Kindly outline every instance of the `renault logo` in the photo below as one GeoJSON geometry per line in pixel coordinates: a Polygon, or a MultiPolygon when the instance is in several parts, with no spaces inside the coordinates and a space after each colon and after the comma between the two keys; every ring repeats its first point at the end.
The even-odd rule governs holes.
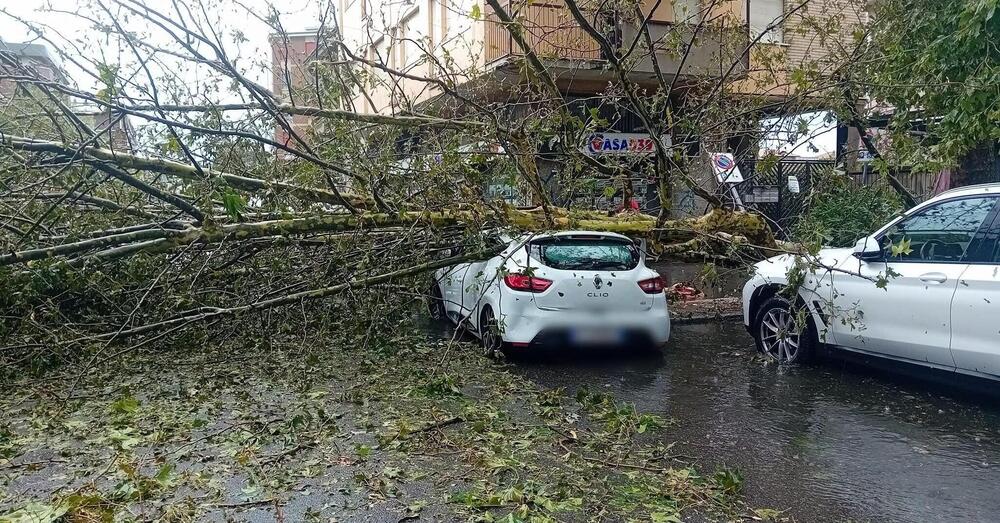
{"type": "Polygon", "coordinates": [[[600,275],[596,275],[593,281],[596,290],[597,289],[601,289],[603,285],[603,281],[600,275]]]}

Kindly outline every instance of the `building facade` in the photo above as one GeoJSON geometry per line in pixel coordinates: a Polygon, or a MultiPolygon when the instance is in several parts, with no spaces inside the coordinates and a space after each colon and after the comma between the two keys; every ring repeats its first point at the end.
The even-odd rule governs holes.
{"type": "MultiPolygon", "coordinates": [[[[45,123],[49,116],[39,116],[38,105],[50,102],[46,96],[32,96],[29,90],[37,88],[36,81],[47,82],[67,87],[71,82],[64,70],[45,45],[32,43],[13,43],[0,41],[0,102],[0,109],[13,119],[7,123],[13,126],[7,130],[30,134],[44,131],[47,125],[32,125],[36,123],[45,123]]],[[[75,119],[94,131],[102,145],[122,150],[132,150],[135,142],[135,131],[127,117],[106,107],[83,104],[78,100],[57,89],[50,89],[51,93],[71,110],[75,119]]],[[[61,125],[73,126],[73,122],[67,117],[61,125]]],[[[57,110],[52,114],[61,114],[57,110]]]]}
{"type": "MultiPolygon", "coordinates": [[[[794,76],[802,68],[819,69],[825,57],[848,49],[855,29],[865,16],[864,3],[858,0],[813,0],[802,3],[789,0],[644,0],[641,9],[657,60],[647,56],[632,63],[627,75],[629,82],[653,94],[665,83],[680,92],[709,78],[724,81],[728,92],[779,101],[796,95],[794,76]],[[828,24],[823,32],[816,29],[821,19],[828,24]]],[[[478,100],[519,102],[527,78],[524,53],[494,10],[479,0],[339,0],[336,16],[336,36],[359,65],[362,88],[349,100],[350,109],[364,113],[395,114],[412,112],[435,102],[444,90],[435,82],[441,79],[459,93],[478,100]]],[[[600,112],[609,125],[604,130],[611,140],[649,132],[632,112],[609,104],[605,94],[618,80],[598,42],[578,24],[563,1],[506,1],[502,3],[521,25],[525,39],[550,74],[571,110],[582,118],[600,112]]],[[[315,74],[309,64],[324,59],[321,30],[273,37],[274,91],[282,100],[301,104],[315,74]]],[[[591,3],[580,2],[585,14],[613,45],[625,48],[644,37],[635,17],[591,9],[591,3]]],[[[294,127],[306,133],[311,126],[309,117],[294,116],[294,127]]],[[[544,177],[552,169],[543,156],[538,170],[544,177]]],[[[276,129],[276,138],[287,141],[286,130],[276,129]]],[[[515,110],[530,111],[530,105],[519,105],[515,110]]]]}
{"type": "MultiPolygon", "coordinates": [[[[62,83],[66,81],[66,77],[62,69],[56,62],[45,46],[41,44],[7,42],[0,40],[0,72],[5,76],[25,76],[53,82],[62,83]]],[[[10,100],[15,96],[18,85],[17,79],[7,78],[0,78],[0,99],[10,100]]]]}

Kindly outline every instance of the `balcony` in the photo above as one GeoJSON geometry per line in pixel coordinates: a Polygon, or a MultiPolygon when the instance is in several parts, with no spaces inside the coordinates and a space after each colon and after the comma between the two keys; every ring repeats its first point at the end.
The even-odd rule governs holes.
{"type": "MultiPolygon", "coordinates": [[[[720,2],[723,7],[711,14],[713,20],[730,22],[726,24],[715,23],[704,26],[696,34],[696,26],[685,20],[676,22],[669,0],[663,0],[648,25],[650,36],[655,44],[657,65],[668,81],[674,76],[717,76],[737,62],[733,75],[737,78],[747,70],[746,57],[738,55],[744,47],[733,43],[746,42],[747,28],[743,23],[741,1],[720,2]],[[682,58],[685,46],[694,37],[694,42],[686,59],[682,58]]],[[[597,42],[578,25],[562,0],[530,2],[508,0],[506,8],[522,24],[527,41],[549,68],[562,88],[572,83],[574,89],[584,91],[605,86],[610,78],[605,59],[597,42]]],[[[523,54],[495,13],[487,7],[485,18],[484,56],[487,70],[516,74],[516,65],[523,54]]],[[[588,20],[602,19],[601,29],[615,45],[629,46],[637,36],[642,44],[640,29],[633,23],[623,21],[612,13],[596,17],[593,10],[585,11],[588,20]]],[[[657,85],[652,57],[647,55],[631,64],[630,79],[642,85],[657,85]]]]}
{"type": "MultiPolygon", "coordinates": [[[[520,13],[526,39],[539,57],[544,59],[601,60],[601,53],[598,43],[578,25],[563,2],[549,2],[529,3],[520,13]]],[[[485,62],[490,64],[512,56],[521,56],[521,50],[501,23],[495,12],[487,6],[485,41],[485,62]]],[[[508,1],[507,12],[511,12],[511,5],[508,1]]]]}

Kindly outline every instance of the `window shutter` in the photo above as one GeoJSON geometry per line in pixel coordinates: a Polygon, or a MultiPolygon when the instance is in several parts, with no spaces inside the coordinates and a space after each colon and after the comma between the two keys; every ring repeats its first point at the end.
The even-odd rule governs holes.
{"type": "MultiPolygon", "coordinates": [[[[748,0],[750,3],[750,26],[752,38],[758,36],[777,21],[782,20],[783,14],[783,0],[748,0]]],[[[767,43],[779,43],[783,41],[782,26],[771,28],[759,41],[767,43]]]]}
{"type": "Polygon", "coordinates": [[[674,22],[680,22],[697,23],[700,17],[700,10],[701,8],[699,0],[673,0],[674,18],[674,22]]]}

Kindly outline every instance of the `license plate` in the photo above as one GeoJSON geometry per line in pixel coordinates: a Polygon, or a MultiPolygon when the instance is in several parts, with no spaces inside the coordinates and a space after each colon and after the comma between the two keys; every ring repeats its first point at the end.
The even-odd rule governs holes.
{"type": "Polygon", "coordinates": [[[603,329],[589,328],[578,328],[570,331],[570,342],[578,344],[621,344],[624,340],[624,334],[621,330],[607,328],[603,329]]]}

